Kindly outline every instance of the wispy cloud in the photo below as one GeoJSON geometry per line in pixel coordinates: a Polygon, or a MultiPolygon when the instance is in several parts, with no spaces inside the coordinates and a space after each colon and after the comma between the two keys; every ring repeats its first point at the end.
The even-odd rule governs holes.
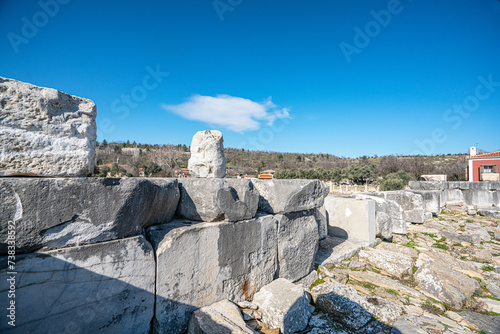
{"type": "Polygon", "coordinates": [[[248,99],[226,95],[206,96],[195,94],[189,98],[186,102],[175,105],[163,105],[163,108],[180,116],[187,119],[205,122],[211,125],[219,126],[235,132],[241,132],[258,130],[263,124],[272,125],[275,120],[281,118],[290,118],[289,108],[280,108],[272,102],[271,97],[262,102],[255,102],[248,99]]]}

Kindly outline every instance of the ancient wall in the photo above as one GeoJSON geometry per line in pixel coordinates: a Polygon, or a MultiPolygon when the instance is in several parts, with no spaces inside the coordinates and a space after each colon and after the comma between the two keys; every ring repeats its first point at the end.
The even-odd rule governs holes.
{"type": "Polygon", "coordinates": [[[86,332],[113,333],[149,333],[152,327],[156,333],[184,333],[194,310],[226,298],[238,301],[250,299],[260,288],[278,278],[296,281],[313,271],[320,229],[325,229],[320,210],[329,188],[318,180],[279,180],[251,181],[247,179],[174,179],[148,178],[21,178],[9,177],[0,179],[0,256],[0,278],[13,277],[13,280],[0,279],[0,317],[6,319],[11,313],[9,302],[13,301],[16,327],[11,326],[5,321],[0,322],[0,333],[75,333],[84,328],[86,332]]]}
{"type": "Polygon", "coordinates": [[[476,206],[479,208],[490,208],[500,206],[500,182],[456,182],[434,181],[411,181],[409,185],[411,190],[420,191],[435,191],[440,193],[441,202],[445,204],[461,204],[467,206],[476,206]]]}

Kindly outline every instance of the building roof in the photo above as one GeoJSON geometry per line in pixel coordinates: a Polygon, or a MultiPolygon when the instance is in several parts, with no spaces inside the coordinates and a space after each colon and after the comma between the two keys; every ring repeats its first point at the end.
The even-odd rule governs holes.
{"type": "Polygon", "coordinates": [[[273,179],[273,176],[270,174],[259,174],[258,177],[258,179],[273,179]]]}
{"type": "Polygon", "coordinates": [[[468,157],[470,158],[476,158],[493,157],[500,157],[500,151],[494,151],[496,152],[485,153],[473,156],[468,157]]]}

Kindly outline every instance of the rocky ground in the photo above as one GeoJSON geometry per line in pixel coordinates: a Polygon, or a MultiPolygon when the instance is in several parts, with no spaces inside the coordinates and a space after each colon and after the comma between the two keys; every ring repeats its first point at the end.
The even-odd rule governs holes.
{"type": "MultiPolygon", "coordinates": [[[[472,215],[459,207],[445,209],[441,214],[422,224],[408,226],[408,236],[394,235],[392,242],[382,241],[373,247],[365,248],[352,257],[328,268],[321,266],[300,282],[309,292],[314,310],[306,328],[297,332],[315,334],[354,333],[500,333],[500,218],[472,215]]],[[[248,326],[260,333],[280,333],[272,326],[264,324],[258,305],[239,305],[248,326]]]]}

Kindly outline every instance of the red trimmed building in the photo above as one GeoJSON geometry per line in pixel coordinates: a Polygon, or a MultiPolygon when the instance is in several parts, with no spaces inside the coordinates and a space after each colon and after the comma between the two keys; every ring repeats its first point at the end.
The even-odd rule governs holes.
{"type": "Polygon", "coordinates": [[[500,151],[493,152],[476,155],[476,147],[471,147],[470,151],[470,155],[467,159],[468,163],[466,176],[468,181],[499,181],[500,161],[500,151]]]}

